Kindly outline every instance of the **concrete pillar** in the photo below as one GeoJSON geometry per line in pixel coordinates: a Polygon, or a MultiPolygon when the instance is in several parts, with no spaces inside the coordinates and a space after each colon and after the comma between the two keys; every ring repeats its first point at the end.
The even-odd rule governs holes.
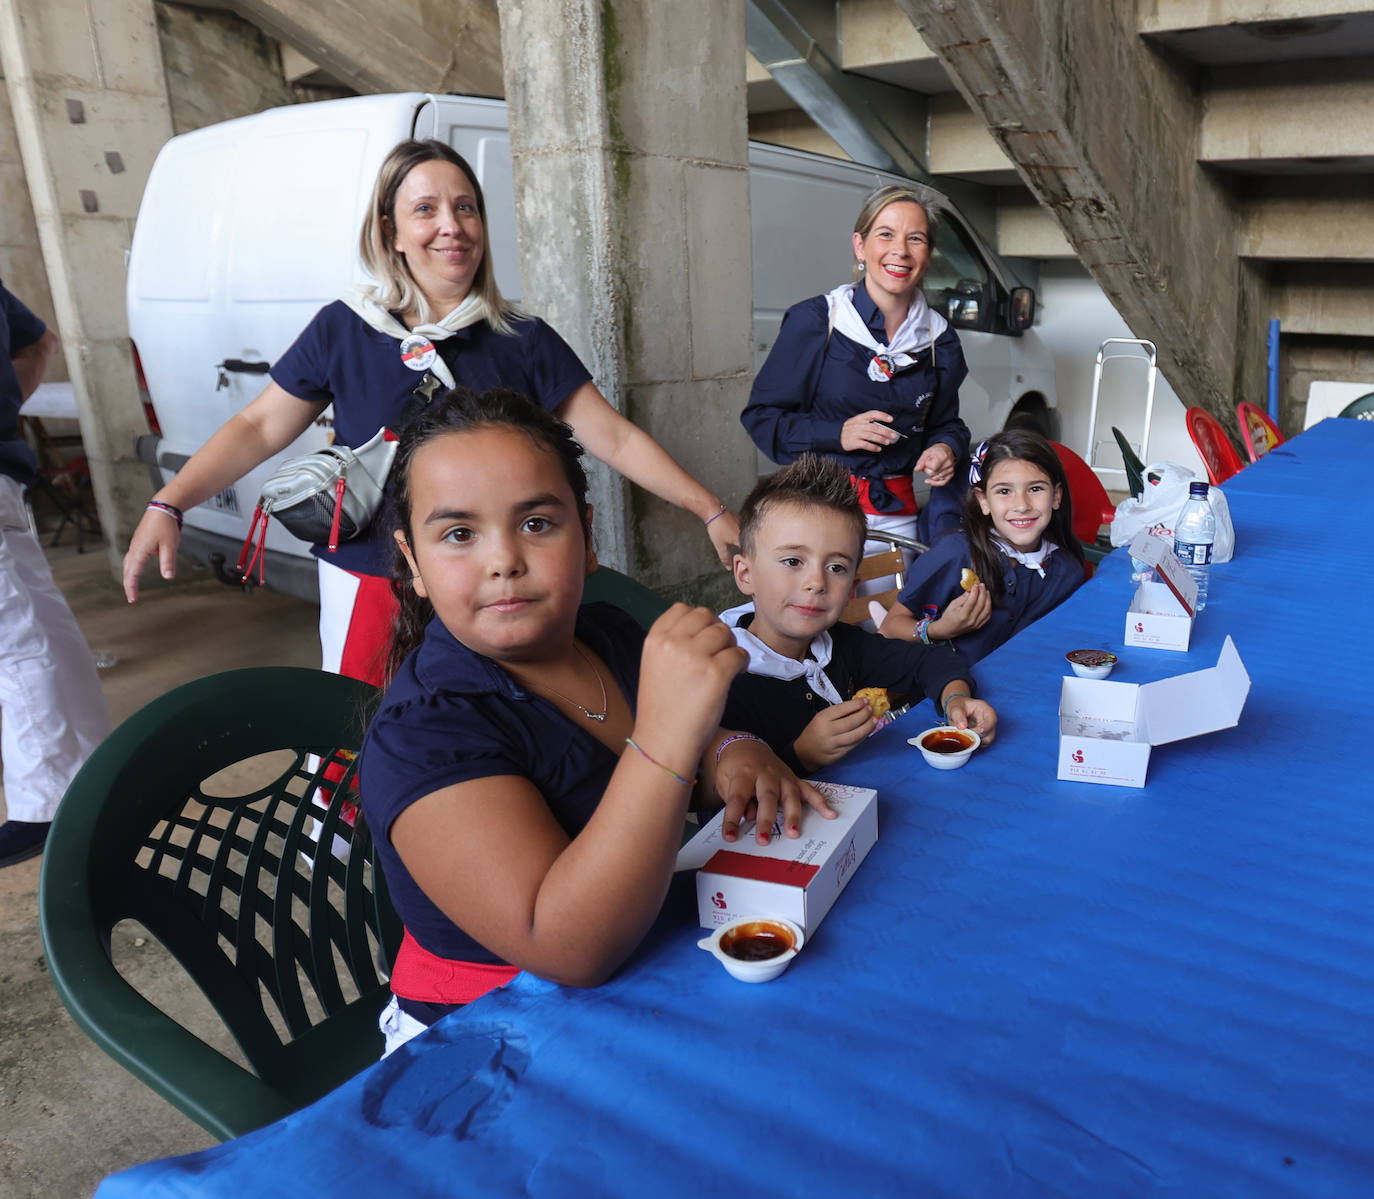
{"type": "Polygon", "coordinates": [[[928,44],[939,54],[971,107],[980,114],[1037,198],[1053,211],[1072,246],[1136,335],[1158,343],[1161,368],[1184,403],[1205,406],[1234,425],[1234,401],[1265,394],[1266,289],[1260,272],[1237,257],[1236,221],[1222,187],[1196,163],[1200,107],[1188,83],[1142,43],[1135,24],[1136,4],[1103,4],[1098,0],[898,0],[928,44]]]}
{"type": "Polygon", "coordinates": [[[172,134],[152,0],[112,0],[95,7],[84,0],[0,0],[0,53],[58,325],[80,413],[81,430],[112,569],[117,573],[121,554],[148,494],[147,471],[133,456],[133,437],[146,429],[136,390],[124,305],[125,259],[144,184],[156,153],[172,134]]]}
{"type": "MultiPolygon", "coordinates": [[[[582,356],[609,401],[666,447],[688,471],[734,506],[757,474],[754,450],[738,423],[752,374],[752,302],[742,0],[698,0],[691,4],[644,4],[638,0],[501,0],[501,27],[526,307],[549,320],[582,356]]],[[[604,559],[668,593],[724,599],[734,590],[713,562],[699,520],[597,470],[594,480],[599,551],[604,559]]]]}

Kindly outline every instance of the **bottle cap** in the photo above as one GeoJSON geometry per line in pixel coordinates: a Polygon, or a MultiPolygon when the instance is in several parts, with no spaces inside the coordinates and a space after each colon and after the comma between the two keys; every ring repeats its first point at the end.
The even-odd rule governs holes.
{"type": "Polygon", "coordinates": [[[1190,482],[1190,495],[1207,497],[1209,486],[1208,482],[1190,482]]]}

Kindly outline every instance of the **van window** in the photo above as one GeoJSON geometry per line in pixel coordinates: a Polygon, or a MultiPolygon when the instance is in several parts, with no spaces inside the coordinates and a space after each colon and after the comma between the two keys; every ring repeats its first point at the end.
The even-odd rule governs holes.
{"type": "Polygon", "coordinates": [[[923,287],[930,308],[948,317],[948,304],[950,296],[961,282],[972,282],[981,294],[989,274],[982,259],[959,222],[949,212],[943,212],[923,287]]]}
{"type": "Polygon", "coordinates": [[[322,304],[337,298],[348,287],[356,269],[358,223],[375,176],[377,162],[367,156],[369,138],[366,130],[306,128],[275,135],[246,138],[235,164],[239,194],[230,241],[227,282],[231,302],[309,302],[322,304]],[[336,247],[348,247],[348,254],[338,254],[336,247]],[[299,235],[302,228],[311,230],[309,236],[299,235]]]}

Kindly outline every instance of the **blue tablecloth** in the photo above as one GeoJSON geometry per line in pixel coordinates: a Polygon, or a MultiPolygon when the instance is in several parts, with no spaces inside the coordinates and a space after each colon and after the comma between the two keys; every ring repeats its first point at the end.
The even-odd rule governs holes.
{"type": "Polygon", "coordinates": [[[1187,654],[1121,648],[1130,567],[1119,551],[1074,598],[980,664],[977,675],[1002,716],[997,742],[957,772],[933,772],[904,741],[931,719],[926,703],[845,759],[828,776],[879,790],[881,839],[792,968],[771,985],[740,985],[699,949],[691,898],[678,887],[652,937],[609,985],[580,993],[521,975],[306,1111],[238,1141],[185,1158],[149,1164],[107,1180],[98,1195],[655,1195],[1138,1195],[1368,1194],[1374,1190],[1374,810],[1369,587],[1374,565],[1360,485],[1374,459],[1374,425],[1329,420],[1277,449],[1225,485],[1237,533],[1237,560],[1213,569],[1212,594],[1187,654]],[[1065,649],[1104,646],[1122,655],[1115,679],[1142,682],[1212,665],[1230,633],[1254,681],[1239,727],[1155,749],[1142,790],[1056,782],[1056,713],[1065,649]]]}

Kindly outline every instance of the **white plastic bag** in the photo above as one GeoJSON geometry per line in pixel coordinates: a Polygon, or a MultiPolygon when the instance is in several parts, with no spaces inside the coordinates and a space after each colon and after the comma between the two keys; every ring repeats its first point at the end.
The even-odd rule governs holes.
{"type": "MultiPolygon", "coordinates": [[[[1197,478],[1187,467],[1172,462],[1160,462],[1146,466],[1144,494],[1140,498],[1128,497],[1117,506],[1110,533],[1113,546],[1127,545],[1139,531],[1144,530],[1172,541],[1175,523],[1189,495],[1189,484],[1197,478]]],[[[1234,531],[1225,495],[1219,487],[1210,487],[1209,498],[1216,520],[1216,536],[1212,557],[1213,563],[1230,562],[1234,553],[1234,531]]]]}

